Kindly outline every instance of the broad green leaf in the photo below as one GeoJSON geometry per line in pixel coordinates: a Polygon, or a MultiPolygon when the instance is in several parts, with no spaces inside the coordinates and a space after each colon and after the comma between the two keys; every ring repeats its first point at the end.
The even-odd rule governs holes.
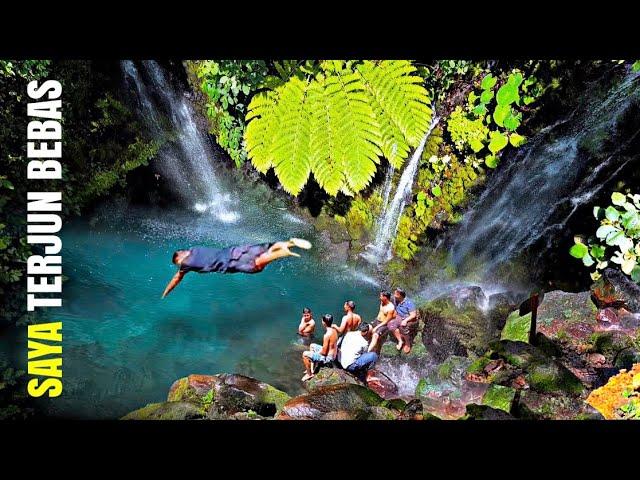
{"type": "Polygon", "coordinates": [[[498,163],[498,158],[494,155],[490,154],[492,155],[488,155],[485,159],[485,163],[488,167],[493,169],[497,167],[498,163]]]}
{"type": "Polygon", "coordinates": [[[474,153],[477,153],[484,148],[484,144],[477,139],[475,138],[471,138],[473,139],[470,139],[469,143],[474,153]]]}
{"type": "Polygon", "coordinates": [[[499,105],[510,105],[515,102],[519,99],[518,88],[516,84],[510,83],[506,83],[499,89],[496,95],[496,99],[499,105]]]}
{"type": "Polygon", "coordinates": [[[509,77],[507,81],[507,83],[511,84],[517,87],[523,82],[523,76],[522,74],[518,72],[519,73],[512,73],[509,77]]]}
{"type": "Polygon", "coordinates": [[[621,216],[621,223],[624,228],[628,230],[636,229],[640,224],[640,215],[636,212],[628,211],[621,216]]]}
{"type": "Polygon", "coordinates": [[[640,70],[640,60],[636,60],[632,66],[633,73],[634,72],[639,72],[640,70]]]}
{"type": "Polygon", "coordinates": [[[434,196],[439,197],[442,195],[442,191],[440,186],[438,185],[437,185],[431,189],[434,196]]]}
{"type": "Polygon", "coordinates": [[[591,256],[596,259],[601,260],[604,256],[606,248],[598,244],[595,244],[591,246],[590,251],[591,256]]]}
{"type": "Polygon", "coordinates": [[[571,256],[575,257],[576,258],[581,259],[586,255],[588,254],[588,247],[585,245],[581,243],[577,243],[572,246],[569,252],[571,256]]]}
{"type": "Polygon", "coordinates": [[[493,77],[490,73],[483,78],[481,85],[481,88],[484,90],[492,89],[495,85],[497,81],[497,78],[493,77]]]}
{"type": "Polygon", "coordinates": [[[491,139],[488,148],[494,154],[495,154],[504,148],[508,143],[507,137],[499,132],[490,132],[491,139]]]}
{"type": "Polygon", "coordinates": [[[620,215],[620,212],[612,206],[609,206],[605,211],[605,215],[607,219],[613,222],[617,221],[620,215]]]}
{"type": "Polygon", "coordinates": [[[626,201],[626,195],[623,194],[618,192],[613,192],[611,196],[612,202],[614,205],[623,206],[626,201]]]}
{"type": "Polygon", "coordinates": [[[493,119],[495,123],[499,126],[504,126],[504,120],[511,112],[511,107],[508,105],[498,105],[494,111],[493,115],[493,119]]]}
{"type": "Polygon", "coordinates": [[[629,250],[633,249],[634,245],[633,240],[627,237],[623,237],[622,239],[618,241],[618,246],[620,250],[623,254],[628,252],[629,250]]]}
{"type": "Polygon", "coordinates": [[[417,195],[417,200],[420,201],[424,201],[426,199],[426,195],[424,191],[419,191],[417,195]]]}
{"type": "Polygon", "coordinates": [[[480,104],[477,106],[472,110],[475,115],[479,116],[483,116],[487,111],[487,109],[485,105],[484,104],[480,104]]]}
{"type": "Polygon", "coordinates": [[[635,258],[630,258],[632,259],[627,259],[622,263],[621,268],[624,273],[628,275],[630,275],[636,266],[636,262],[635,258]]]}
{"type": "Polygon", "coordinates": [[[612,232],[616,232],[620,230],[611,225],[603,225],[597,229],[596,234],[597,238],[602,239],[604,239],[608,237],[612,232]]]}
{"type": "Polygon", "coordinates": [[[518,115],[513,115],[514,111],[510,111],[506,118],[503,120],[504,127],[511,131],[515,131],[520,125],[520,120],[518,115]]]}
{"type": "Polygon", "coordinates": [[[625,239],[624,233],[623,231],[617,230],[613,232],[612,232],[607,236],[606,240],[606,244],[610,246],[617,245],[624,237],[625,239]]]}
{"type": "Polygon", "coordinates": [[[486,90],[481,93],[480,101],[484,104],[486,104],[490,102],[494,95],[494,92],[491,90],[486,90]]]}
{"type": "Polygon", "coordinates": [[[512,133],[509,137],[509,140],[512,146],[517,147],[518,147],[522,145],[526,142],[526,138],[523,136],[516,133],[512,133]]]}
{"type": "Polygon", "coordinates": [[[585,253],[585,254],[582,258],[583,263],[586,267],[590,267],[591,266],[595,263],[592,257],[587,253],[585,253]]]}

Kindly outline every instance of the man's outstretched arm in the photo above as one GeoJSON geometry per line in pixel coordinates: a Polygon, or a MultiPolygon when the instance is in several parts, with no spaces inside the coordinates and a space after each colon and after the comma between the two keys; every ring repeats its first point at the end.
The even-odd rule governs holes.
{"type": "Polygon", "coordinates": [[[184,277],[187,272],[182,270],[179,270],[172,278],[171,280],[166,287],[162,296],[162,298],[165,298],[180,282],[184,277]]]}

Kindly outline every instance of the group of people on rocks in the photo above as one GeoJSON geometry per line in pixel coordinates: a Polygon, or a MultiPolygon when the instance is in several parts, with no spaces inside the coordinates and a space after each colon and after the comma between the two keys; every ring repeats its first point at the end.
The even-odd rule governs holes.
{"type": "MultiPolygon", "coordinates": [[[[417,310],[413,301],[409,299],[403,289],[397,287],[392,294],[386,290],[379,293],[380,309],[376,318],[372,323],[363,322],[361,316],[355,312],[356,306],[352,300],[346,301],[343,306],[345,313],[339,325],[334,322],[333,314],[324,314],[321,320],[324,331],[322,344],[311,343],[308,350],[302,354],[305,371],[302,381],[306,381],[313,377],[318,367],[325,366],[341,368],[361,379],[366,376],[366,372],[374,366],[378,359],[382,345],[390,333],[397,341],[396,348],[408,354],[411,350],[413,340],[417,332],[418,324],[417,310]]],[[[305,339],[312,339],[315,329],[315,322],[312,311],[304,307],[297,333],[305,339]]]]}

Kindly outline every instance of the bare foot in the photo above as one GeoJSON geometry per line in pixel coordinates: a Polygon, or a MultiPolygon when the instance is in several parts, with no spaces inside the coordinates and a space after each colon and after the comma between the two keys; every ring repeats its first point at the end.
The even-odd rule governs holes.
{"type": "Polygon", "coordinates": [[[403,345],[403,341],[400,341],[396,346],[397,350],[400,351],[402,349],[403,345]]]}
{"type": "Polygon", "coordinates": [[[411,349],[411,346],[407,344],[405,344],[403,348],[403,352],[406,354],[410,353],[411,349]]]}
{"type": "Polygon", "coordinates": [[[301,380],[304,382],[308,380],[314,376],[315,375],[306,373],[302,378],[301,380]]]}

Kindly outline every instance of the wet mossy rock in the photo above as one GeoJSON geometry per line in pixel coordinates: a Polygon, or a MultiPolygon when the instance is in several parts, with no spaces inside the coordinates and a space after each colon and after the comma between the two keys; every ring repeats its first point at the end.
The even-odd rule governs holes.
{"type": "Polygon", "coordinates": [[[582,393],[585,387],[575,375],[564,366],[541,350],[524,342],[517,342],[506,340],[502,340],[491,344],[492,355],[503,359],[511,365],[520,369],[524,372],[526,380],[532,390],[542,392],[564,392],[568,394],[577,395],[582,393]]]}
{"type": "Polygon", "coordinates": [[[510,413],[512,409],[516,393],[515,389],[509,387],[491,384],[482,398],[482,405],[490,407],[494,409],[501,410],[507,413],[510,413]]]}
{"type": "Polygon", "coordinates": [[[262,416],[271,417],[277,414],[285,403],[290,399],[289,395],[267,384],[250,377],[236,374],[220,374],[218,375],[192,375],[178,380],[172,385],[168,397],[168,401],[185,401],[190,402],[201,408],[218,411],[229,416],[239,412],[253,411],[262,416]]]}
{"type": "Polygon", "coordinates": [[[589,405],[580,397],[574,397],[552,392],[548,393],[526,390],[521,392],[519,400],[515,408],[515,413],[518,418],[532,420],[599,420],[604,418],[599,412],[589,405]]]}
{"type": "Polygon", "coordinates": [[[483,312],[477,305],[470,301],[456,304],[456,299],[451,296],[444,296],[419,306],[420,316],[424,323],[424,328],[422,334],[428,351],[434,355],[438,361],[450,355],[468,355],[471,351],[480,354],[486,349],[487,342],[498,337],[500,332],[488,331],[487,324],[483,312]]]}
{"type": "Polygon", "coordinates": [[[129,413],[122,418],[122,420],[192,420],[205,418],[205,414],[201,408],[191,402],[181,401],[175,401],[173,402],[167,402],[150,404],[144,407],[129,413]]]}
{"type": "Polygon", "coordinates": [[[518,311],[514,311],[507,317],[505,325],[502,331],[500,339],[505,340],[528,342],[529,340],[529,334],[531,330],[531,322],[532,314],[530,313],[523,316],[520,316],[518,311]]]}
{"type": "Polygon", "coordinates": [[[468,404],[466,407],[466,414],[463,418],[466,420],[517,420],[514,416],[507,412],[501,409],[494,408],[488,405],[468,404]]]}
{"type": "Polygon", "coordinates": [[[640,286],[633,282],[625,275],[620,270],[609,269],[605,269],[600,279],[593,284],[591,288],[591,294],[594,301],[599,308],[613,307],[616,308],[624,308],[634,313],[640,312],[640,286]]]}
{"type": "Polygon", "coordinates": [[[167,398],[167,402],[185,401],[200,404],[203,402],[203,398],[221,381],[220,377],[216,375],[209,375],[194,374],[181,378],[174,382],[170,388],[167,398]]]}
{"type": "Polygon", "coordinates": [[[380,407],[383,401],[381,397],[371,390],[361,385],[349,384],[340,384],[320,387],[307,394],[292,398],[285,404],[276,418],[281,420],[296,419],[320,419],[333,412],[344,412],[339,415],[342,419],[365,420],[377,416],[371,407],[380,407]]]}
{"type": "Polygon", "coordinates": [[[360,384],[357,379],[345,371],[337,368],[321,368],[313,377],[304,383],[304,386],[307,391],[312,391],[319,387],[341,384],[360,384]]]}

